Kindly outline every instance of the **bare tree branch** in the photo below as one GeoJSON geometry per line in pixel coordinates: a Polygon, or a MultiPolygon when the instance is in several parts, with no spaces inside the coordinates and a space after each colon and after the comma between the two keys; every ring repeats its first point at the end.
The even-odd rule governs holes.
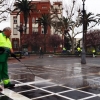
{"type": "Polygon", "coordinates": [[[9,14],[10,14],[12,6],[13,6],[15,0],[9,1],[11,0],[0,0],[0,22],[7,20],[9,14]]]}

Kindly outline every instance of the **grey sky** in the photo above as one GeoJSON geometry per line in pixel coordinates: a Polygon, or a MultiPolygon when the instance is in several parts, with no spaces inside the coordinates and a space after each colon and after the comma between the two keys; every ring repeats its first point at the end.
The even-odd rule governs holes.
{"type": "MultiPolygon", "coordinates": [[[[85,0],[85,9],[87,12],[91,12],[95,14],[100,14],[100,0],[85,0]]],[[[63,6],[65,9],[71,6],[68,6],[71,4],[72,0],[51,0],[51,2],[54,1],[63,1],[63,6]]],[[[75,0],[76,2],[76,9],[81,8],[82,10],[83,4],[82,0],[75,0]]],[[[94,29],[100,29],[100,26],[95,26],[94,29]]],[[[75,37],[79,38],[77,37],[82,37],[82,34],[80,34],[75,37]]],[[[66,16],[66,15],[65,11],[63,15],[66,16]]]]}
{"type": "MultiPolygon", "coordinates": [[[[88,12],[93,12],[95,14],[100,13],[100,0],[85,0],[85,8],[87,11],[88,12]]],[[[63,1],[63,5],[65,8],[67,4],[67,6],[73,1],[71,0],[50,0],[51,2],[56,1],[63,1]]],[[[75,0],[77,4],[76,3],[77,6],[82,8],[82,0],[75,0]]]]}

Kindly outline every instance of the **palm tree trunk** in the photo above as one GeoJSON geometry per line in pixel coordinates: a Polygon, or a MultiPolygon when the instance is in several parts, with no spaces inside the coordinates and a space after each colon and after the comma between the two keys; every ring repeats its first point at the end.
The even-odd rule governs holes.
{"type": "Polygon", "coordinates": [[[28,17],[26,13],[24,16],[25,27],[24,31],[26,35],[27,27],[27,21],[28,17]]]}
{"type": "Polygon", "coordinates": [[[46,37],[47,29],[47,25],[44,25],[44,51],[46,54],[46,37]]]}
{"type": "Polygon", "coordinates": [[[44,53],[46,53],[46,34],[44,34],[44,53]]]}
{"type": "Polygon", "coordinates": [[[74,38],[72,38],[72,54],[74,54],[74,38]]]}

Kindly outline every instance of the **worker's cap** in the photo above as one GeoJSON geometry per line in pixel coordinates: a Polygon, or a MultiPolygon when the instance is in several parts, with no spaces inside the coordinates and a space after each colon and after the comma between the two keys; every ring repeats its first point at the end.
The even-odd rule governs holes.
{"type": "Polygon", "coordinates": [[[0,47],[0,54],[3,54],[5,50],[3,47],[0,47]]]}

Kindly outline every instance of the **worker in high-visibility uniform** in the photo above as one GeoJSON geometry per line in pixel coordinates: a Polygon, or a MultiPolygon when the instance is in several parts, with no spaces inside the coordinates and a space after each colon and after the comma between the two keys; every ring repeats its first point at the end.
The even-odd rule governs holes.
{"type": "MultiPolygon", "coordinates": [[[[11,84],[8,74],[8,68],[7,61],[9,54],[9,53],[13,53],[12,45],[10,39],[9,38],[11,34],[11,28],[9,27],[7,27],[2,30],[4,31],[0,33],[0,48],[4,48],[4,52],[1,54],[0,55],[0,84],[3,82],[4,86],[4,88],[11,88],[15,86],[15,84],[11,84]]],[[[2,91],[2,86],[0,85],[0,91],[2,91]]]]}
{"type": "Polygon", "coordinates": [[[63,53],[66,53],[66,49],[67,48],[63,47],[63,53]]]}
{"type": "Polygon", "coordinates": [[[95,51],[96,53],[95,49],[92,50],[93,56],[94,58],[95,56],[95,51]]]}
{"type": "Polygon", "coordinates": [[[77,51],[79,56],[80,56],[81,52],[82,51],[80,47],[77,47],[77,51]]]}

